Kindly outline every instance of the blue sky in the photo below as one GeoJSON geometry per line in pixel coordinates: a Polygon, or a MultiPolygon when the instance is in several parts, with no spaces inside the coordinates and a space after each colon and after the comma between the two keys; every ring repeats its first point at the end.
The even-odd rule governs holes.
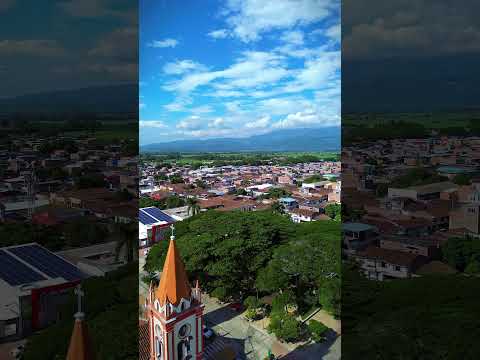
{"type": "Polygon", "coordinates": [[[163,1],[141,0],[139,45],[140,65],[140,143],[145,144],[183,139],[200,139],[222,137],[242,137],[269,132],[280,129],[322,127],[340,124],[340,2],[336,0],[295,0],[163,1]]]}
{"type": "Polygon", "coordinates": [[[136,0],[56,0],[44,1],[32,7],[32,2],[24,0],[1,0],[0,5],[0,56],[2,60],[0,66],[0,97],[6,97],[39,92],[123,83],[138,83],[138,9],[136,0]]]}

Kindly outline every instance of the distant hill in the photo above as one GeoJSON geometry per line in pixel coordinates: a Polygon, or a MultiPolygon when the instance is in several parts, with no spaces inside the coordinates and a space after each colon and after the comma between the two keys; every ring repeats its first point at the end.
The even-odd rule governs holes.
{"type": "Polygon", "coordinates": [[[224,138],[200,140],[182,140],[170,142],[152,144],[141,146],[141,152],[225,152],[258,151],[339,151],[340,147],[340,127],[325,127],[327,128],[281,130],[262,135],[258,135],[245,138],[224,138]]]}
{"type": "Polygon", "coordinates": [[[138,112],[138,85],[134,84],[124,84],[122,85],[101,86],[76,89],[30,94],[9,98],[0,98],[0,113],[56,113],[79,112],[110,113],[138,112]]]}

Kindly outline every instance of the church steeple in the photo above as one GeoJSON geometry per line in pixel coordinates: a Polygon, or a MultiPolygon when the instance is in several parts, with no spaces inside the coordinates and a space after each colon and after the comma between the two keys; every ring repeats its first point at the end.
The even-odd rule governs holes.
{"type": "Polygon", "coordinates": [[[169,246],[166,257],[159,285],[156,291],[155,295],[161,306],[164,306],[166,302],[176,306],[179,304],[182,298],[188,300],[190,299],[192,291],[188,279],[186,272],[175,243],[174,228],[172,224],[172,233],[169,246]]]}
{"type": "Polygon", "coordinates": [[[75,290],[75,294],[77,295],[78,299],[78,310],[74,317],[75,317],[75,321],[68,351],[66,360],[94,360],[95,358],[86,323],[84,322],[85,315],[82,311],[81,303],[84,293],[81,289],[80,283],[75,290]]]}
{"type": "Polygon", "coordinates": [[[172,226],[172,232],[164,266],[159,285],[156,289],[151,284],[146,303],[150,340],[150,360],[202,360],[204,341],[203,336],[203,314],[204,306],[201,302],[200,287],[197,280],[195,288],[191,289],[186,272],[175,242],[174,227],[172,226]]]}

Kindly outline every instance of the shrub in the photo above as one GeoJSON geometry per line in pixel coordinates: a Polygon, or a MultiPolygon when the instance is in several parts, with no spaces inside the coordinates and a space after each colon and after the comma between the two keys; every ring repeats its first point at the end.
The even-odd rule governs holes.
{"type": "Polygon", "coordinates": [[[227,298],[227,291],[225,287],[217,287],[211,292],[211,296],[215,297],[216,298],[221,301],[225,301],[227,298]]]}
{"type": "Polygon", "coordinates": [[[311,335],[312,339],[316,342],[321,342],[325,340],[325,334],[328,329],[328,327],[322,323],[318,321],[314,320],[311,320],[308,325],[308,329],[311,335]]]}
{"type": "Polygon", "coordinates": [[[300,323],[294,316],[290,315],[285,312],[275,312],[271,314],[270,323],[267,330],[273,333],[280,339],[289,342],[293,342],[299,339],[300,333],[300,323]]]}

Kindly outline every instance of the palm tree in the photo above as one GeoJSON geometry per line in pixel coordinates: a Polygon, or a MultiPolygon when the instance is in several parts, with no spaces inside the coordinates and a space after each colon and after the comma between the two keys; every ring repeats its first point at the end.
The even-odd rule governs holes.
{"type": "Polygon", "coordinates": [[[188,214],[192,213],[192,216],[200,212],[200,207],[198,203],[198,200],[194,197],[189,197],[187,200],[187,204],[188,208],[187,210],[188,214]]]}
{"type": "Polygon", "coordinates": [[[119,224],[114,231],[114,235],[116,239],[115,258],[117,262],[120,255],[121,250],[125,247],[126,251],[126,259],[127,263],[131,262],[135,259],[138,254],[138,237],[137,228],[134,224],[130,223],[131,224],[119,224]]]}
{"type": "Polygon", "coordinates": [[[283,215],[285,212],[283,206],[277,201],[271,205],[271,210],[276,213],[283,215]]]}

